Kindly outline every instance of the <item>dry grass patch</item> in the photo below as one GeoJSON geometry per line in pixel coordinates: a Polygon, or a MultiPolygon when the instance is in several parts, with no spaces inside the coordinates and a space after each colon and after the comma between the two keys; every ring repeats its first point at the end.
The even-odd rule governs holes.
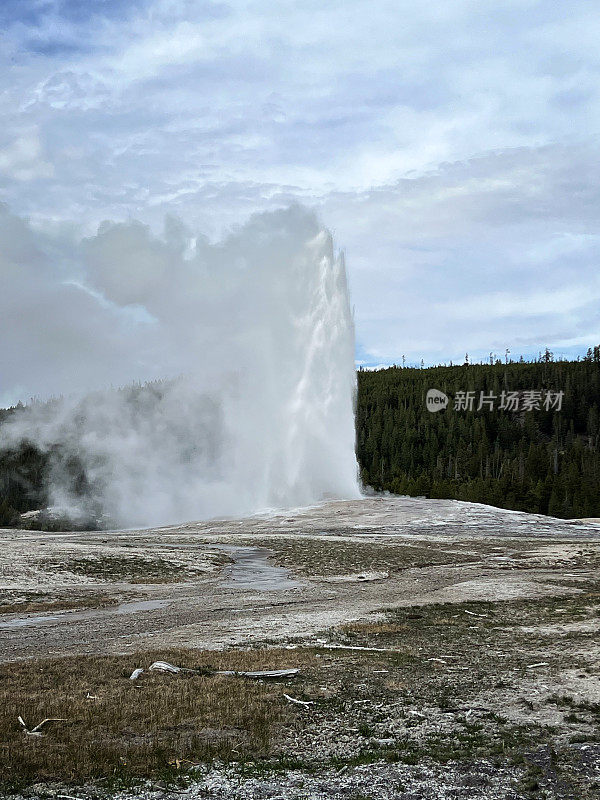
{"type": "Polygon", "coordinates": [[[303,538],[283,540],[276,538],[260,539],[260,545],[272,549],[277,563],[299,574],[310,576],[330,576],[368,571],[375,572],[383,571],[391,573],[406,569],[458,564],[473,563],[481,559],[475,554],[440,549],[439,545],[426,545],[412,546],[401,544],[372,543],[356,541],[336,541],[332,536],[326,540],[303,537],[303,538]]]}
{"type": "Polygon", "coordinates": [[[32,593],[0,597],[0,615],[20,613],[24,614],[82,609],[101,608],[117,604],[121,600],[104,594],[85,594],[68,598],[32,593]]]}
{"type": "Polygon", "coordinates": [[[408,625],[390,622],[384,622],[360,623],[349,623],[341,627],[342,633],[355,634],[373,635],[386,634],[393,634],[411,630],[408,625]]]}
{"type": "Polygon", "coordinates": [[[216,758],[240,760],[269,755],[273,735],[291,712],[282,697],[286,684],[261,682],[239,677],[207,674],[217,669],[250,670],[297,666],[311,659],[311,655],[274,650],[224,653],[173,650],[114,657],[76,657],[25,662],[0,666],[0,774],[13,783],[55,779],[78,782],[97,777],[115,775],[133,778],[159,774],[172,768],[176,759],[188,764],[216,758]],[[182,673],[175,675],[147,671],[137,682],[128,680],[134,667],[146,667],[155,660],[164,660],[185,667],[202,670],[205,674],[182,673]],[[17,718],[20,714],[31,729],[45,718],[64,718],[68,721],[45,726],[43,737],[30,737],[21,731],[17,718]]]}
{"type": "Polygon", "coordinates": [[[183,564],[158,557],[148,558],[131,555],[120,557],[104,555],[96,557],[71,558],[65,561],[47,561],[42,564],[47,571],[54,572],[58,571],[67,572],[93,579],[108,582],[117,582],[124,581],[135,584],[158,584],[180,582],[206,574],[208,570],[183,564]]]}

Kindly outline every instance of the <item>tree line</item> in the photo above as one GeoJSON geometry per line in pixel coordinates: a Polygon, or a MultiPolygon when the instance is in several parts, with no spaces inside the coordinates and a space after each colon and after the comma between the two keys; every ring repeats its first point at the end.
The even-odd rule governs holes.
{"type": "Polygon", "coordinates": [[[357,452],[363,484],[404,495],[465,500],[511,509],[565,518],[600,517],[600,347],[593,348],[582,361],[555,361],[548,350],[533,362],[501,362],[430,367],[425,369],[394,367],[358,373],[357,422],[357,452]],[[426,406],[427,390],[434,388],[448,396],[447,408],[431,413],[426,406]]]}

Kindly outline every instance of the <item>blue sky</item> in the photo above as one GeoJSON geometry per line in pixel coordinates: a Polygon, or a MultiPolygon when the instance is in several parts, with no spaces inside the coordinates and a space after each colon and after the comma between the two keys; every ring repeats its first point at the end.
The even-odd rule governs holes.
{"type": "Polygon", "coordinates": [[[28,218],[38,235],[92,233],[100,221],[139,219],[159,231],[167,214],[181,217],[192,229],[216,238],[254,213],[299,201],[316,210],[346,253],[356,322],[358,360],[367,364],[435,362],[487,356],[489,352],[531,355],[548,346],[558,354],[575,355],[600,342],[600,159],[600,9],[596,2],[535,2],[531,0],[454,0],[427,4],[382,0],[331,2],[233,2],[70,0],[5,0],[0,6],[0,112],[0,194],[15,217],[28,218]]]}

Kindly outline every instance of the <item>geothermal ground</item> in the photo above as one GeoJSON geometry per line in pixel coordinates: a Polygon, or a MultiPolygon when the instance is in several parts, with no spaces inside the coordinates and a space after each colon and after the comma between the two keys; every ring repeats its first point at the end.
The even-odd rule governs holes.
{"type": "Polygon", "coordinates": [[[252,798],[373,798],[600,798],[600,522],[563,521],[451,501],[378,497],[237,520],[215,521],[136,531],[56,533],[0,530],[0,770],[5,796],[252,798]],[[295,669],[296,674],[278,679],[245,676],[240,672],[267,669],[295,669]],[[35,736],[22,731],[18,715],[30,729],[45,718],[60,718],[35,736]],[[147,670],[158,659],[187,669],[176,674],[147,670]],[[145,670],[135,681],[128,678],[136,667],[145,670]]]}

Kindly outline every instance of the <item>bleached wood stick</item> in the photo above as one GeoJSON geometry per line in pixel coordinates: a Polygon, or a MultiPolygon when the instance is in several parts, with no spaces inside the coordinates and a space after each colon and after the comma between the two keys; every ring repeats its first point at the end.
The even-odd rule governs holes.
{"type": "Polygon", "coordinates": [[[294,704],[297,704],[302,706],[305,707],[316,704],[313,702],[315,701],[303,701],[292,697],[284,693],[284,698],[290,702],[294,704]]]}

